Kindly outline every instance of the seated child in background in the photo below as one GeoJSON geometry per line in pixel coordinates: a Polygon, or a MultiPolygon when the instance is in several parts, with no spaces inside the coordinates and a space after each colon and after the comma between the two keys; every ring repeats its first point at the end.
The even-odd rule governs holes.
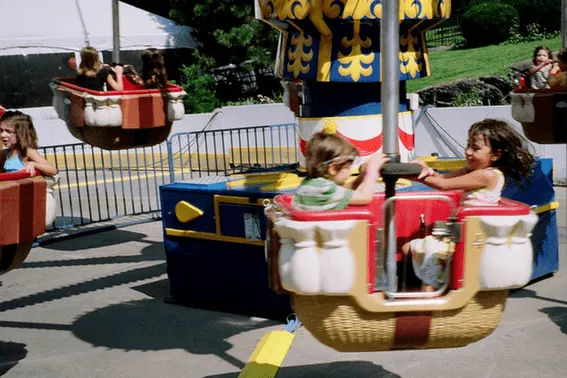
{"type": "Polygon", "coordinates": [[[2,172],[13,172],[25,170],[34,176],[36,170],[46,175],[52,176],[57,174],[57,170],[44,158],[37,152],[38,144],[37,135],[31,117],[18,111],[5,111],[0,118],[0,136],[5,149],[0,152],[0,166],[2,172]]]}
{"type": "Polygon", "coordinates": [[[363,205],[371,202],[375,189],[375,183],[379,176],[379,172],[383,164],[390,160],[383,154],[374,154],[367,163],[366,168],[353,183],[351,188],[346,182],[351,175],[351,167],[356,157],[356,148],[346,140],[339,135],[320,132],[315,134],[307,144],[306,163],[307,176],[302,182],[294,195],[292,204],[294,208],[311,211],[334,210],[343,209],[349,205],[363,205]]]}
{"type": "Polygon", "coordinates": [[[545,46],[539,46],[535,48],[533,56],[533,62],[535,64],[531,66],[529,70],[529,75],[531,75],[531,81],[530,85],[532,89],[540,89],[549,88],[548,80],[550,71],[553,63],[551,50],[545,46]]]}
{"type": "MultiPolygon", "coordinates": [[[[534,156],[529,152],[526,140],[504,121],[492,119],[486,119],[472,125],[468,133],[468,143],[465,151],[466,167],[451,173],[441,174],[435,172],[422,161],[414,161],[423,167],[422,171],[418,179],[427,185],[439,190],[463,190],[462,201],[463,205],[495,206],[499,203],[502,190],[507,180],[514,180],[521,184],[531,173],[534,163],[534,156]]],[[[440,243],[429,237],[404,244],[402,249],[404,253],[411,253],[417,275],[424,283],[424,291],[430,291],[443,285],[443,281],[446,258],[438,257],[447,255],[446,251],[446,242],[440,243]],[[436,253],[430,252],[435,248],[441,249],[436,253]]]]}
{"type": "Polygon", "coordinates": [[[143,52],[141,57],[142,63],[142,73],[140,76],[133,67],[129,65],[124,67],[124,73],[128,80],[135,84],[136,84],[145,89],[157,89],[164,90],[167,86],[167,74],[163,56],[156,48],[148,48],[143,52]]]}
{"type": "Polygon", "coordinates": [[[106,83],[108,86],[107,90],[122,91],[123,89],[123,67],[119,66],[112,67],[102,64],[99,58],[98,51],[93,47],[89,47],[82,48],[81,53],[81,62],[79,66],[77,80],[77,85],[87,89],[98,91],[104,91],[106,83]]]}
{"type": "Polygon", "coordinates": [[[566,75],[567,65],[567,49],[562,49],[557,55],[557,59],[558,61],[554,63],[550,71],[548,82],[551,88],[567,87],[567,79],[566,75]]]}

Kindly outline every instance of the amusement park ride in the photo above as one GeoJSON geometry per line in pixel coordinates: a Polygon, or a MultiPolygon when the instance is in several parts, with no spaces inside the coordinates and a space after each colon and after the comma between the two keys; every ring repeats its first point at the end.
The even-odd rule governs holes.
{"type": "MultiPolygon", "coordinates": [[[[554,209],[556,205],[547,162],[539,161],[533,181],[523,191],[507,187],[499,206],[461,206],[459,191],[437,192],[418,185],[401,187],[399,179],[418,176],[420,166],[407,163],[415,158],[412,113],[418,108],[416,98],[406,94],[406,81],[428,76],[431,71],[424,32],[450,16],[451,2],[444,0],[256,0],[256,16],[281,31],[276,70],[285,83],[287,103],[297,117],[300,150],[303,157],[306,143],[315,132],[337,133],[348,139],[359,151],[355,168],[380,150],[392,159],[382,170],[385,191],[376,192],[372,203],[337,211],[307,212],[290,208],[291,189],[276,175],[239,177],[239,185],[232,177],[177,182],[160,187],[168,275],[172,301],[238,312],[279,316],[293,310],[308,331],[323,344],[344,352],[461,347],[490,335],[499,323],[509,290],[557,270],[557,228],[554,209]],[[442,222],[450,231],[456,248],[446,271],[448,283],[436,295],[411,290],[411,277],[404,272],[400,246],[412,238],[429,234],[435,222],[442,222]],[[271,225],[264,218],[264,205],[276,207],[282,215],[271,225]],[[258,226],[260,233],[250,233],[250,224],[258,226]]],[[[154,145],[168,138],[172,122],[183,117],[183,89],[170,84],[167,94],[133,87],[121,92],[94,92],[78,87],[71,78],[53,80],[54,106],[75,137],[106,150],[154,145]]],[[[33,222],[22,216],[15,224],[2,205],[0,262],[1,274],[18,266],[26,257],[34,237],[44,232],[45,180],[40,178],[0,176],[0,198],[13,200],[16,209],[34,212],[33,222]]],[[[530,140],[540,143],[566,143],[566,91],[516,89],[511,110],[530,140]]],[[[261,345],[286,341],[275,360],[281,361],[293,337],[270,333],[261,345]]],[[[118,61],[119,44],[115,36],[114,61],[118,61]]],[[[260,349],[250,359],[259,365],[260,349]]],[[[444,170],[441,159],[433,164],[444,170]]],[[[248,364],[243,373],[253,375],[248,364]]],[[[298,177],[304,163],[301,156],[298,177]]]]}

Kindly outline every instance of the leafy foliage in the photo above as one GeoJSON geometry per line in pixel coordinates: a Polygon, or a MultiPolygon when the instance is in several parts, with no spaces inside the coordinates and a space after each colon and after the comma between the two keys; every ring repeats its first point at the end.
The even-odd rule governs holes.
{"type": "Polygon", "coordinates": [[[482,96],[478,92],[472,91],[468,92],[458,91],[455,98],[451,104],[454,107],[465,107],[482,106],[483,104],[482,96]]]}
{"type": "Polygon", "coordinates": [[[215,104],[216,106],[245,99],[259,94],[272,95],[274,88],[281,88],[275,79],[259,74],[260,69],[274,66],[279,32],[262,21],[255,19],[253,1],[227,0],[170,0],[171,5],[170,16],[176,22],[193,27],[193,36],[200,45],[194,55],[192,64],[184,69],[188,81],[182,83],[189,96],[194,99],[187,100],[195,106],[188,106],[187,110],[192,112],[205,111],[215,104]],[[256,93],[245,92],[239,76],[256,73],[256,93]],[[223,66],[221,71],[226,73],[218,84],[211,74],[212,70],[223,66]],[[200,99],[204,102],[201,106],[195,105],[200,99]]]}
{"type": "Polygon", "coordinates": [[[169,16],[176,22],[190,26],[194,29],[193,35],[200,44],[199,52],[196,56],[197,63],[201,66],[208,69],[231,64],[240,64],[247,61],[254,67],[266,67],[273,64],[277,46],[278,32],[262,21],[255,19],[254,14],[253,1],[226,0],[170,0],[172,8],[169,16]]]}
{"type": "Polygon", "coordinates": [[[561,0],[472,0],[469,5],[472,6],[482,3],[497,3],[509,5],[515,8],[519,14],[519,31],[523,34],[528,32],[528,27],[535,24],[539,25],[543,31],[550,32],[554,32],[560,29],[561,13],[561,0]]]}
{"type": "Polygon", "coordinates": [[[463,16],[461,22],[461,29],[469,47],[480,47],[494,44],[498,44],[506,40],[510,37],[510,31],[519,23],[519,15],[517,10],[510,5],[494,2],[483,2],[470,7],[463,16]]]}
{"type": "Polygon", "coordinates": [[[505,45],[509,44],[513,44],[536,41],[544,39],[550,39],[556,37],[560,35],[560,31],[550,32],[552,33],[543,31],[541,27],[537,24],[532,24],[527,26],[527,29],[525,33],[520,33],[517,28],[513,28],[510,32],[510,36],[508,40],[503,43],[505,45]]]}
{"type": "Polygon", "coordinates": [[[199,66],[193,64],[188,66],[183,66],[182,71],[187,80],[183,81],[181,84],[187,94],[184,100],[185,110],[188,113],[202,113],[211,112],[220,105],[215,93],[215,82],[213,76],[210,74],[201,70],[199,66]]]}

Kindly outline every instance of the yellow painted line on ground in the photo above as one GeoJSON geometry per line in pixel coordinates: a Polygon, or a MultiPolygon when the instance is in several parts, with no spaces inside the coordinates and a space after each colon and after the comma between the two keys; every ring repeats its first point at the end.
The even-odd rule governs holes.
{"type": "MultiPolygon", "coordinates": [[[[82,187],[108,184],[124,182],[133,181],[157,177],[162,176],[167,180],[169,180],[169,173],[160,173],[149,173],[145,175],[131,174],[123,174],[121,178],[119,173],[114,173],[114,180],[109,173],[105,179],[95,180],[91,180],[84,182],[74,183],[68,184],[58,185],[53,189],[66,189],[82,187]]],[[[176,173],[181,173],[181,170],[175,170],[176,173]]],[[[185,171],[185,173],[189,174],[189,171],[185,171]]]]}
{"type": "MultiPolygon", "coordinates": [[[[203,169],[207,168],[224,170],[230,168],[231,164],[239,165],[256,164],[264,165],[277,164],[289,164],[295,160],[296,152],[295,147],[232,147],[226,152],[221,151],[202,153],[204,152],[175,151],[172,156],[172,162],[176,168],[181,168],[181,165],[195,169],[199,166],[203,169]]],[[[110,169],[117,169],[122,165],[128,165],[132,168],[154,167],[167,170],[169,166],[168,151],[157,152],[133,151],[93,153],[89,151],[76,150],[64,153],[60,151],[55,153],[49,152],[44,156],[49,162],[60,170],[105,168],[110,169]]]]}
{"type": "Polygon", "coordinates": [[[272,331],[263,336],[244,367],[237,378],[275,378],[282,363],[290,348],[295,336],[290,332],[282,330],[283,331],[272,331]]]}

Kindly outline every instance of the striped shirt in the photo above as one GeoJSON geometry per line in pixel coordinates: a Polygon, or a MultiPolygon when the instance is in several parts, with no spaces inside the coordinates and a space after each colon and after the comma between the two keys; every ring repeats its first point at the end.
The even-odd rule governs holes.
{"type": "Polygon", "coordinates": [[[312,211],[335,210],[343,209],[348,206],[349,201],[353,194],[353,190],[345,188],[330,180],[321,177],[319,178],[305,178],[297,190],[293,197],[293,201],[292,206],[297,209],[312,211]]]}

